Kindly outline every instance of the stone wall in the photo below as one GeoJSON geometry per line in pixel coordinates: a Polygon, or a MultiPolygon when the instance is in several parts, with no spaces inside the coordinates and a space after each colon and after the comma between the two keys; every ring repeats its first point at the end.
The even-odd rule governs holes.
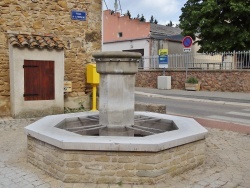
{"type": "Polygon", "coordinates": [[[52,0],[34,1],[34,3],[30,0],[4,0],[0,2],[0,86],[0,116],[6,115],[10,115],[10,90],[8,42],[7,37],[9,31],[24,34],[44,35],[48,34],[56,36],[64,42],[65,47],[65,80],[72,81],[73,87],[73,92],[66,95],[64,100],[75,108],[77,107],[73,105],[83,102],[87,97],[85,90],[85,86],[86,82],[85,77],[85,64],[92,62],[92,51],[99,51],[101,48],[101,20],[102,0],[92,0],[91,2],[86,0],[52,0]],[[74,10],[86,11],[87,15],[86,21],[75,21],[71,20],[71,11],[74,10]]]}
{"type": "Polygon", "coordinates": [[[136,101],[134,110],[137,111],[146,111],[153,112],[157,113],[166,114],[166,105],[158,104],[153,104],[138,102],[137,103],[136,101]]]}
{"type": "MultiPolygon", "coordinates": [[[[206,91],[218,91],[241,92],[250,92],[250,70],[192,70],[188,70],[188,77],[191,76],[197,77],[201,84],[201,90],[206,91]]],[[[158,70],[144,71],[140,70],[136,75],[136,87],[144,87],[157,88],[157,77],[162,75],[162,70],[158,70]]],[[[166,70],[165,76],[171,76],[171,81],[172,89],[185,89],[186,71],[170,70],[166,70]]]]}
{"type": "Polygon", "coordinates": [[[120,183],[118,182],[134,184],[152,184],[160,182],[191,169],[203,164],[205,157],[205,140],[202,140],[180,146],[163,151],[154,153],[155,152],[120,152],[98,151],[76,151],[62,150],[32,137],[28,136],[28,154],[27,152],[28,161],[39,168],[45,171],[54,177],[65,182],[76,182],[83,183],[81,182],[98,183],[120,183]]]}

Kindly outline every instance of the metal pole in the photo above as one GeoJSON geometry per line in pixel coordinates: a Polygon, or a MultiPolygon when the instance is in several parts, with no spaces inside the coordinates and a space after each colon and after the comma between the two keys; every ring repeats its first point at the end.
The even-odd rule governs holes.
{"type": "Polygon", "coordinates": [[[93,84],[92,93],[92,110],[90,111],[97,111],[97,108],[96,105],[97,107],[96,103],[97,105],[96,100],[97,100],[96,97],[97,89],[97,85],[95,84],[93,84]]]}
{"type": "Polygon", "coordinates": [[[186,79],[187,81],[188,68],[187,64],[188,66],[187,59],[187,52],[184,57],[186,58],[184,58],[186,63],[185,62],[186,66],[186,79]]]}

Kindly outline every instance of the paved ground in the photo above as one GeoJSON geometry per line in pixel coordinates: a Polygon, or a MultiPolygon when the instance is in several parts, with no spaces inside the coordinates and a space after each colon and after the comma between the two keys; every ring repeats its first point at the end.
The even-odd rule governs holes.
{"type": "Polygon", "coordinates": [[[189,100],[206,102],[210,102],[225,104],[236,104],[241,105],[250,106],[250,93],[236,92],[226,92],[206,91],[190,91],[173,89],[169,90],[161,90],[153,88],[149,88],[137,87],[135,89],[135,93],[138,93],[146,95],[158,96],[162,96],[171,99],[185,100],[189,100]]]}
{"type": "MultiPolygon", "coordinates": [[[[64,183],[49,176],[47,174],[26,162],[26,136],[24,133],[23,128],[27,125],[36,120],[37,119],[23,119],[11,120],[11,118],[7,118],[3,119],[0,119],[0,188],[22,188],[37,187],[42,188],[53,187],[77,188],[79,187],[94,188],[164,188],[168,187],[173,188],[181,188],[185,187],[192,188],[215,188],[219,187],[226,188],[250,188],[250,135],[243,132],[243,133],[234,132],[212,128],[206,128],[209,130],[209,134],[206,140],[207,146],[207,155],[205,164],[193,170],[187,172],[179,176],[175,177],[157,185],[129,185],[85,184],[80,184],[64,183]]],[[[221,124],[220,128],[227,128],[228,124],[226,123],[209,121],[209,123],[205,120],[197,120],[201,123],[212,125],[221,124]]]]}

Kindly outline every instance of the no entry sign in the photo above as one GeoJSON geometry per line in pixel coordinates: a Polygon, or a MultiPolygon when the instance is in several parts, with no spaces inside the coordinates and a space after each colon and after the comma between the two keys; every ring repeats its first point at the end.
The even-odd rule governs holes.
{"type": "Polygon", "coordinates": [[[191,37],[189,36],[188,36],[184,37],[184,39],[182,41],[183,46],[186,48],[190,48],[192,45],[193,41],[191,37]]]}

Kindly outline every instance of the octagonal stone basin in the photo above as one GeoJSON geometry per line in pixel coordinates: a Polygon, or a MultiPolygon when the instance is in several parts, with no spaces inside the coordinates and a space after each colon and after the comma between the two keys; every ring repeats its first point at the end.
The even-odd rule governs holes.
{"type": "MultiPolygon", "coordinates": [[[[116,136],[137,137],[141,137],[162,133],[168,131],[177,130],[178,128],[172,120],[162,119],[150,116],[140,115],[135,115],[133,121],[135,122],[131,126],[123,128],[112,129],[112,136],[116,136]],[[127,134],[124,134],[124,129],[127,134]]],[[[99,115],[90,115],[88,116],[81,116],[66,118],[59,123],[55,127],[69,131],[78,134],[85,136],[108,136],[107,134],[103,134],[103,133],[106,129],[111,135],[111,130],[100,124],[99,115]]]]}
{"type": "Polygon", "coordinates": [[[24,128],[28,138],[28,161],[47,172],[53,176],[65,182],[116,183],[121,182],[125,183],[148,184],[153,184],[175,175],[182,173],[203,163],[205,156],[205,138],[208,131],[193,119],[189,118],[149,112],[135,112],[135,116],[144,116],[156,118],[163,120],[166,124],[165,132],[152,135],[144,135],[140,137],[106,136],[82,135],[62,129],[63,121],[81,117],[93,116],[97,116],[99,112],[86,112],[82,113],[67,114],[48,116],[41,119],[24,128]]]}

